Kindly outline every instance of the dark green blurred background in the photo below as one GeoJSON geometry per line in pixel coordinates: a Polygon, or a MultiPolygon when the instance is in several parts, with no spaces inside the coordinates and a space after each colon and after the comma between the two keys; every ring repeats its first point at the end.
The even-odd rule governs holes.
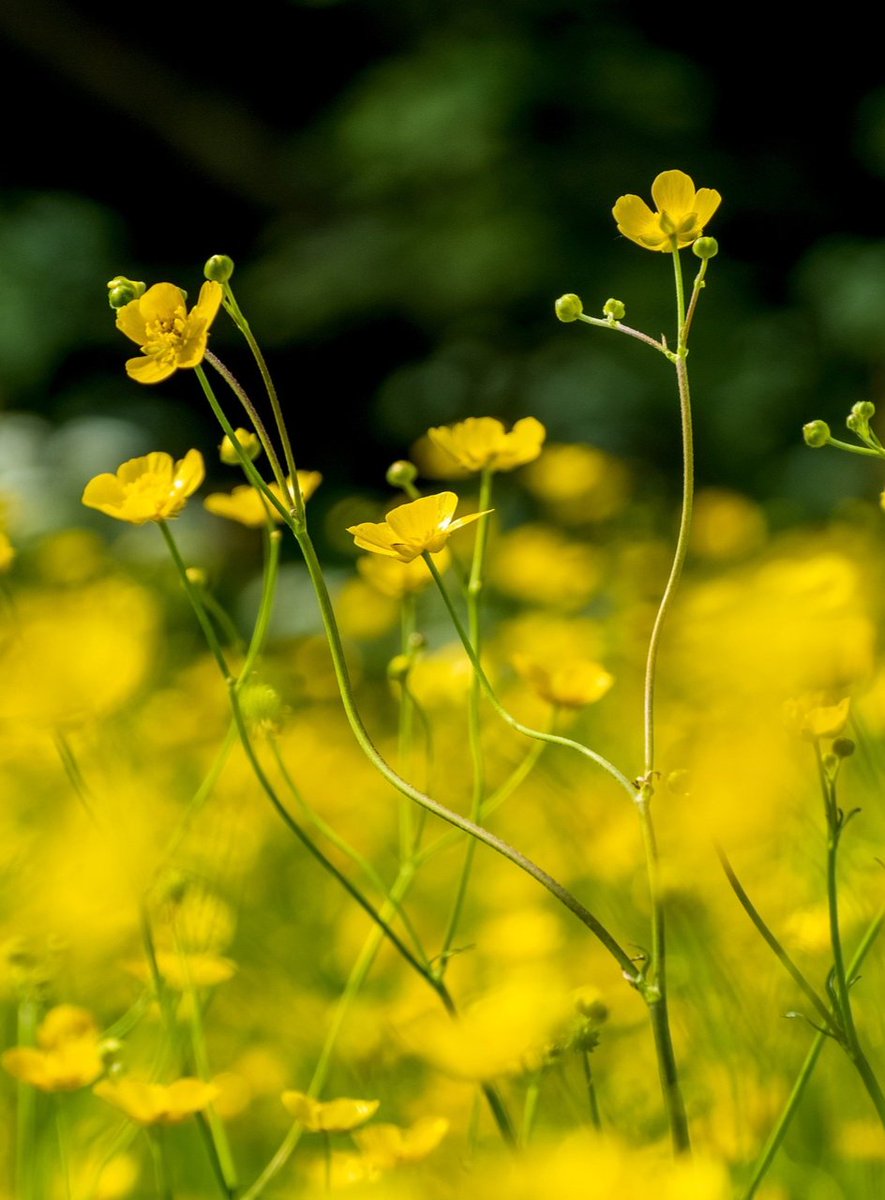
{"type": "MultiPolygon", "coordinates": [[[[141,389],[122,374],[130,347],[114,329],[103,285],[114,274],[178,283],[195,295],[206,256],[225,251],[237,260],[236,290],[275,367],[303,466],[320,468],[331,483],[383,488],[383,469],[428,426],[473,415],[538,416],[556,440],[584,440],[614,451],[677,483],[678,423],[670,373],[663,361],[623,338],[554,321],[553,300],[575,290],[592,313],[611,295],[626,301],[629,321],[654,334],[672,328],[671,264],[618,237],[609,210],[621,192],[648,194],[655,173],[678,166],[725,197],[709,231],[721,241],[695,331],[692,355],[701,481],[745,490],[775,505],[780,520],[825,512],[845,494],[875,496],[883,481],[863,460],[801,445],[801,424],[818,416],[838,427],[856,399],[879,399],[885,341],[885,82],[877,40],[841,22],[779,31],[769,10],[746,8],[707,13],[611,3],[372,0],[255,3],[232,10],[14,1],[0,7],[0,79],[5,90],[4,189],[0,203],[0,397],[9,416],[0,424],[0,488],[22,487],[38,498],[52,476],[52,499],[22,523],[35,529],[76,516],[83,479],[147,449],[208,448],[217,440],[193,378],[184,372],[159,388],[141,389]]],[[[219,325],[212,347],[249,379],[248,355],[219,325]]]]}

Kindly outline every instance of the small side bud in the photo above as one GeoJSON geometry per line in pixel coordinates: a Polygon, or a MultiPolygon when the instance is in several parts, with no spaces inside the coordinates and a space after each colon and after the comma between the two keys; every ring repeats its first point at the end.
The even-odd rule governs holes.
{"type": "Polygon", "coordinates": [[[146,291],[146,284],[142,281],[134,281],[122,276],[118,276],[107,282],[109,306],[116,311],[132,301],[140,298],[146,291]]]}
{"type": "Polygon", "coordinates": [[[387,677],[392,682],[399,683],[403,683],[407,678],[411,668],[411,662],[408,656],[403,654],[398,654],[389,661],[387,668],[387,677]]]}
{"type": "Polygon", "coordinates": [[[832,752],[837,758],[842,759],[852,756],[855,752],[856,746],[855,742],[851,739],[846,737],[837,737],[832,744],[832,752]]]}
{"type": "Polygon", "coordinates": [[[876,411],[875,405],[869,401],[861,401],[854,404],[851,411],[853,415],[866,422],[872,419],[876,411]]]}
{"type": "Polygon", "coordinates": [[[206,262],[204,266],[204,274],[206,279],[224,284],[231,278],[235,268],[233,260],[228,255],[213,255],[206,262]]]}
{"type": "Polygon", "coordinates": [[[692,245],[692,251],[699,259],[706,260],[714,258],[718,253],[718,243],[716,239],[708,236],[704,236],[697,239],[692,245]]]}
{"type": "Polygon", "coordinates": [[[282,723],[283,711],[283,702],[279,693],[271,685],[256,682],[247,685],[240,693],[240,704],[243,716],[251,727],[260,732],[276,732],[282,723]]]}
{"type": "MultiPolygon", "coordinates": [[[[261,452],[261,444],[256,434],[245,429],[238,428],[234,431],[237,442],[250,460],[254,461],[261,452]]],[[[219,448],[220,460],[227,465],[236,465],[241,461],[231,438],[226,434],[219,448]]]]}
{"type": "Polygon", "coordinates": [[[416,478],[418,473],[417,466],[408,460],[398,460],[391,464],[386,473],[386,480],[389,485],[400,488],[406,488],[412,484],[416,478]]]}
{"type": "Polygon", "coordinates": [[[583,306],[580,297],[575,294],[565,294],[558,299],[555,303],[555,312],[556,316],[561,322],[566,323],[572,322],[578,319],[583,313],[583,306]]]}
{"type": "Polygon", "coordinates": [[[806,444],[812,448],[821,448],[829,443],[831,435],[829,427],[826,422],[820,420],[816,420],[803,425],[803,437],[806,444]]]}
{"type": "Polygon", "coordinates": [[[613,321],[622,321],[626,314],[626,305],[621,301],[614,298],[609,298],[603,306],[603,311],[604,315],[613,321]]]}

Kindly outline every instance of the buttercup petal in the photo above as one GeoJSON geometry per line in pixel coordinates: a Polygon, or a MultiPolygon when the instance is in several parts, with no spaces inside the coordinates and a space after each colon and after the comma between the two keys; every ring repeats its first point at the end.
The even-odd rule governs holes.
{"type": "Polygon", "coordinates": [[[147,339],[146,322],[141,310],[140,300],[136,299],[121,307],[117,312],[116,327],[139,346],[144,345],[147,339]]]}
{"type": "Polygon", "coordinates": [[[660,243],[668,244],[661,230],[657,217],[640,197],[633,195],[626,195],[619,198],[612,209],[619,231],[625,236],[647,248],[655,246],[660,243]]]}
{"type": "Polygon", "coordinates": [[[659,212],[666,212],[677,225],[682,217],[695,209],[695,188],[692,179],[685,173],[679,170],[669,170],[658,174],[652,185],[652,196],[659,212]]]}
{"type": "Polygon", "coordinates": [[[158,283],[149,288],[137,302],[140,307],[141,314],[146,321],[170,319],[179,314],[184,316],[186,309],[186,299],[182,290],[176,286],[169,283],[158,283]]]}
{"type": "Polygon", "coordinates": [[[176,362],[153,355],[148,355],[138,358],[134,358],[126,361],[125,368],[128,376],[137,382],[148,384],[158,383],[170,377],[176,371],[176,362]]]}
{"type": "Polygon", "coordinates": [[[202,483],[205,477],[205,469],[203,457],[199,450],[191,449],[175,466],[173,485],[179,495],[183,498],[189,497],[202,483]]]}
{"type": "Polygon", "coordinates": [[[406,543],[419,539],[443,526],[447,528],[458,503],[458,498],[455,493],[446,491],[438,494],[423,497],[395,508],[388,513],[386,521],[393,533],[406,543]]]}
{"type": "Polygon", "coordinates": [[[702,188],[697,191],[694,202],[698,225],[701,229],[708,223],[717,210],[721,202],[721,195],[714,189],[702,188]]]}

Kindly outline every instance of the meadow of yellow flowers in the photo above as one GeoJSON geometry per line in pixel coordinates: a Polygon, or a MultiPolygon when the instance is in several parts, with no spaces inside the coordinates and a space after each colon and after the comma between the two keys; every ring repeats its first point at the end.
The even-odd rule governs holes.
{"type": "MultiPolygon", "coordinates": [[[[3,1027],[0,1196],[19,1200],[317,1196],[613,1200],[855,1200],[885,1189],[885,955],[878,939],[885,899],[885,667],[879,652],[885,555],[881,509],[856,506],[822,526],[771,531],[763,509],[736,491],[695,487],[688,346],[703,356],[703,293],[719,247],[706,232],[721,198],[675,169],[657,176],[652,201],[623,195],[613,207],[618,230],[675,278],[675,329],[665,339],[629,326],[624,302],[610,298],[592,317],[573,293],[556,302],[564,336],[627,336],[621,348],[672,372],[673,424],[683,430],[682,512],[662,511],[630,464],[589,445],[556,444],[531,414],[511,426],[485,415],[422,431],[388,472],[389,503],[323,532],[352,548],[349,570],[327,569],[311,538],[311,500],[322,486],[323,463],[302,464],[258,340],[234,297],[231,260],[215,255],[193,308],[178,285],[114,278],[108,289],[118,328],[139,350],[125,365],[134,388],[189,371],[215,415],[229,490],[204,493],[208,445],[175,459],[161,448],[83,481],[84,523],[19,548],[2,535],[2,922],[0,934],[3,1027]],[[211,349],[215,321],[235,324],[254,358],[253,378],[237,379],[211,349]],[[164,562],[118,553],[114,533],[162,545],[164,562]]],[[[806,427],[807,454],[842,449],[883,458],[871,403],[859,403],[848,420],[855,443],[839,442],[819,420],[806,427]]]]}

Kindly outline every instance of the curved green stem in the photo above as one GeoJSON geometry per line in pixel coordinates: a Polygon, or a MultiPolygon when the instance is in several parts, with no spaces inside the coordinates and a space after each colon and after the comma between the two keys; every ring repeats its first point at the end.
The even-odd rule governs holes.
{"type": "Polygon", "coordinates": [[[663,354],[667,354],[666,347],[660,342],[642,332],[625,325],[618,321],[592,317],[582,313],[576,318],[583,322],[600,328],[609,329],[627,335],[644,343],[663,354]]]}
{"type": "Polygon", "coordinates": [[[615,779],[633,800],[636,794],[635,788],[623,773],[604,757],[583,744],[564,736],[545,732],[525,725],[511,715],[499,700],[473,648],[470,637],[457,611],[438,570],[430,554],[425,553],[423,557],[437,585],[459,638],[490,704],[502,720],[517,732],[535,739],[574,750],[596,763],[615,779]]]}
{"type": "Polygon", "coordinates": [[[293,481],[293,488],[296,498],[296,515],[303,515],[303,500],[298,487],[296,466],[288,431],[282,412],[275,386],[262,351],[252,332],[248,321],[237,303],[229,281],[224,286],[225,290],[226,310],[245,338],[260,372],[271,407],[282,446],[287,467],[293,481]]]}
{"type": "MultiPolygon", "coordinates": [[[[207,350],[203,356],[225,381],[237,397],[253,426],[265,453],[277,484],[283,495],[287,495],[286,480],[274,446],[254,405],[245,390],[225,365],[211,352],[207,350]]],[[[209,386],[202,368],[198,365],[195,371],[205,390],[209,386]]],[[[241,451],[238,441],[231,432],[228,436],[237,449],[241,451]]]]}
{"type": "MultiPolygon", "coordinates": [[[[528,874],[544,887],[594,934],[614,958],[627,978],[633,980],[636,973],[632,959],[597,918],[556,880],[526,856],[487,830],[447,808],[399,776],[387,762],[375,746],[356,706],[341,638],[328,589],[315,549],[304,522],[295,520],[268,488],[247,456],[241,452],[240,457],[246,475],[274,506],[299,543],[315,593],[329,646],[344,711],[354,737],[365,755],[396,790],[455,827],[472,835],[528,874]]],[[[626,777],[600,756],[570,739],[544,734],[521,725],[507,714],[506,719],[519,731],[542,740],[572,747],[603,765],[622,783],[632,797],[633,789],[626,777]]],[[[233,429],[200,368],[196,369],[202,388],[224,432],[233,438],[233,429]]],[[[434,564],[430,562],[431,571],[440,580],[434,564]]],[[[483,685],[488,694],[490,690],[487,679],[483,685]]]]}
{"type": "Polygon", "coordinates": [[[885,1129],[885,1095],[874,1070],[861,1045],[854,1020],[850,994],[850,981],[845,965],[840,927],[838,899],[838,850],[845,819],[837,801],[835,780],[829,776],[824,766],[819,740],[815,746],[824,798],[828,829],[827,844],[827,893],[831,946],[833,955],[835,992],[844,1036],[843,1043],[849,1058],[857,1071],[882,1124],[885,1129]]]}
{"type": "MultiPolygon", "coordinates": [[[[818,1032],[802,1066],[780,1117],[765,1143],[746,1189],[742,1194],[741,1200],[753,1200],[780,1147],[810,1079],[827,1036],[825,1032],[818,1032]]],[[[858,971],[878,934],[885,919],[885,910],[881,910],[873,920],[864,935],[849,965],[849,972],[852,976],[858,971]]]]}
{"type": "Polygon", "coordinates": [[[830,1010],[778,940],[752,902],[733,869],[723,849],[717,845],[716,851],[729,883],[737,898],[759,933],[808,1000],[833,1035],[839,1038],[841,1034],[830,1010]]]}

